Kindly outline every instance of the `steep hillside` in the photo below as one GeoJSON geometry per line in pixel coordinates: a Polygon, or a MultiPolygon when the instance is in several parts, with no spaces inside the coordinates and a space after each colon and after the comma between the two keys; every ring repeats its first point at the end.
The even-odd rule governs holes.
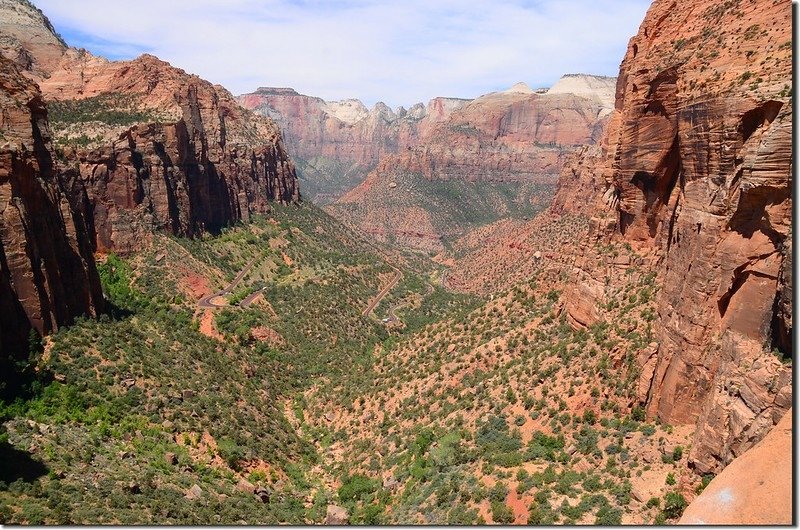
{"type": "Polygon", "coordinates": [[[387,331],[377,315],[364,316],[365,310],[401,266],[404,279],[391,291],[397,299],[423,295],[425,307],[406,307],[400,314],[403,324],[415,329],[469,303],[469,297],[445,294],[439,287],[427,289],[427,272],[400,260],[389,262],[366,240],[311,205],[276,205],[268,218],[254,216],[250,222],[201,239],[172,238],[156,233],[146,247],[124,259],[111,253],[98,267],[113,311],[99,319],[84,319],[48,338],[40,368],[43,388],[28,401],[0,402],[0,416],[6,432],[0,432],[0,522],[36,524],[262,524],[323,522],[330,492],[314,470],[324,457],[314,445],[315,435],[292,424],[302,391],[325,382],[368,373],[376,346],[403,333],[396,326],[387,331]]]}
{"type": "MultiPolygon", "coordinates": [[[[292,421],[305,432],[315,432],[324,457],[319,470],[323,481],[336,491],[339,505],[351,522],[369,521],[402,524],[474,524],[483,522],[529,524],[602,524],[663,523],[680,515],[687,493],[702,487],[701,478],[688,470],[686,453],[693,429],[644,421],[644,410],[635,406],[638,370],[635,351],[653,349],[654,274],[647,271],[640,256],[622,244],[606,247],[630,265],[622,283],[618,281],[603,318],[586,330],[575,330],[567,322],[562,296],[568,277],[559,268],[538,268],[511,289],[496,292],[476,308],[441,319],[400,340],[383,342],[367,371],[319,383],[305,393],[292,421]]],[[[608,269],[609,279],[620,269],[608,269]]]]}
{"type": "Polygon", "coordinates": [[[36,86],[24,77],[13,63],[0,56],[0,105],[3,110],[0,116],[0,316],[0,394],[20,388],[17,361],[27,362],[27,356],[36,341],[29,344],[30,333],[35,337],[50,333],[81,315],[93,315],[103,310],[103,300],[86,222],[87,205],[85,195],[74,171],[67,171],[55,158],[45,105],[36,86]]]}
{"type": "MultiPolygon", "coordinates": [[[[791,277],[788,273],[791,249],[791,43],[790,4],[777,2],[695,1],[676,10],[674,2],[658,0],[652,5],[620,68],[615,113],[611,116],[602,150],[572,164],[559,193],[572,194],[575,185],[593,193],[595,224],[602,236],[625,241],[646,255],[662,287],[658,296],[657,349],[641,357],[640,399],[650,413],[665,422],[697,425],[697,433],[690,459],[699,472],[717,471],[760,439],[780,418],[791,403],[791,368],[784,363],[791,355],[791,277]]],[[[568,309],[574,321],[587,326],[603,302],[604,287],[597,275],[597,261],[587,257],[578,261],[568,309]]],[[[556,199],[561,211],[573,211],[575,200],[556,199]]]]}
{"type": "MultiPolygon", "coordinates": [[[[22,62],[30,68],[28,74],[39,83],[44,99],[49,102],[58,154],[67,166],[77,165],[89,198],[89,221],[98,249],[126,251],[137,249],[153,230],[163,230],[177,235],[190,236],[244,219],[254,213],[267,213],[272,202],[289,202],[299,199],[295,170],[284,149],[276,124],[241,108],[229,92],[146,54],[132,61],[110,62],[81,50],[69,49],[61,43],[60,56],[53,51],[59,42],[47,20],[28,2],[5,0],[0,6],[5,42],[12,42],[34,60],[22,62]],[[49,46],[40,46],[38,36],[51,31],[49,46]]],[[[3,53],[10,53],[15,47],[3,47],[3,53]]],[[[10,58],[19,60],[19,53],[10,58]]]]}
{"type": "Polygon", "coordinates": [[[637,358],[636,402],[662,422],[693,427],[689,464],[699,474],[715,474],[765,436],[792,405],[791,298],[791,44],[788,4],[765,2],[695,2],[685,10],[660,1],[653,4],[621,67],[616,107],[599,145],[582,148],[565,162],[550,211],[527,223],[502,221],[467,234],[436,259],[448,265],[447,285],[463,290],[486,293],[508,287],[539,270],[555,269],[567,280],[563,299],[566,317],[575,329],[588,329],[610,318],[619,303],[615,295],[631,273],[643,267],[655,275],[656,295],[652,313],[653,343],[629,353],[637,358]],[[635,252],[635,259],[618,250],[620,245],[635,252]]]}

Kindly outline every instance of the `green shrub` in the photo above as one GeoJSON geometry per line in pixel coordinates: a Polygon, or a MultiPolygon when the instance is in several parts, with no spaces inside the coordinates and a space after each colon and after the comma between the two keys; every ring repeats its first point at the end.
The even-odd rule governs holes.
{"type": "Polygon", "coordinates": [[[667,519],[675,519],[680,517],[688,504],[682,494],[675,492],[669,492],[665,495],[664,502],[664,507],[661,513],[667,519]]]}
{"type": "Polygon", "coordinates": [[[619,509],[604,505],[598,510],[595,522],[596,525],[611,526],[618,526],[622,524],[622,511],[619,509]]]}
{"type": "Polygon", "coordinates": [[[345,503],[355,501],[362,500],[366,497],[377,491],[380,486],[379,481],[363,475],[355,474],[345,477],[337,492],[340,500],[345,503]]]}
{"type": "Polygon", "coordinates": [[[497,523],[504,524],[508,524],[513,523],[514,519],[513,511],[503,502],[492,501],[491,505],[492,515],[492,520],[497,523]]]}
{"type": "Polygon", "coordinates": [[[497,482],[492,488],[489,493],[489,498],[493,503],[495,502],[500,503],[504,502],[508,494],[508,489],[506,485],[502,482],[497,482]]]}

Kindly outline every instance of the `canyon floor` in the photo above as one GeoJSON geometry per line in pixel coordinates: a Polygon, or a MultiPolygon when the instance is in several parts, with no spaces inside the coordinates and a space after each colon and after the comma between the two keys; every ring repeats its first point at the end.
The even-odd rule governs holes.
{"type": "MultiPolygon", "coordinates": [[[[686,467],[692,429],[646,422],[642,409],[629,410],[637,373],[631,354],[651,341],[653,277],[643,270],[630,272],[619,286],[612,317],[580,332],[567,325],[563,309],[564,265],[550,253],[531,259],[531,274],[494,294],[460,294],[442,287],[462,276],[474,256],[453,254],[448,268],[421,255],[382,245],[353,233],[312,204],[298,206],[275,207],[275,213],[197,240],[156,236],[148,249],[123,259],[112,254],[100,257],[100,274],[113,311],[98,321],[85,319],[45,340],[40,356],[40,393],[5,407],[7,438],[30,465],[3,470],[0,510],[8,522],[230,524],[337,522],[336,516],[352,523],[650,523],[673,519],[704,482],[686,467]]],[[[537,218],[533,221],[555,226],[550,233],[532,229],[527,245],[540,245],[544,233],[559,234],[588,220],[537,218]]],[[[635,258],[629,248],[597,248],[635,258]]]]}

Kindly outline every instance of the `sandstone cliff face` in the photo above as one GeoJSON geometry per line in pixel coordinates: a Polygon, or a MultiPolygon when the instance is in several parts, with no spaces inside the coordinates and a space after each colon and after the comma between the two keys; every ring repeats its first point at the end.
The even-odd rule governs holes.
{"type": "Polygon", "coordinates": [[[251,213],[268,213],[270,201],[289,202],[300,199],[293,165],[283,147],[277,127],[268,120],[240,108],[228,92],[146,54],[131,62],[105,63],[103,67],[76,79],[68,56],[63,67],[41,83],[44,91],[55,100],[77,94],[87,98],[123,93],[136,99],[140,106],[166,116],[165,122],[142,123],[111,132],[111,138],[97,142],[90,148],[73,148],[65,151],[66,158],[78,161],[81,178],[86,182],[99,249],[135,250],[152,230],[164,230],[181,236],[193,236],[205,230],[216,230],[229,223],[247,219],[251,213]]]}
{"type": "Polygon", "coordinates": [[[737,458],[709,483],[700,495],[687,507],[678,524],[751,525],[790,525],[793,521],[793,496],[792,479],[793,471],[792,452],[793,448],[792,413],[791,408],[779,422],[760,442],[737,458]]]}
{"type": "Polygon", "coordinates": [[[278,127],[270,120],[241,108],[229,92],[147,54],[131,61],[110,62],[82,50],[68,49],[57,41],[46,18],[24,1],[2,0],[0,14],[14,13],[2,27],[6,39],[18,43],[35,61],[26,74],[39,84],[44,99],[49,103],[56,139],[66,167],[76,167],[89,199],[88,220],[98,250],[131,251],[141,247],[153,230],[164,230],[177,235],[190,236],[247,218],[252,213],[267,213],[272,201],[288,202],[300,200],[294,166],[285,152],[278,127]],[[43,59],[41,47],[29,37],[50,32],[51,38],[43,59]]]}
{"type": "Polygon", "coordinates": [[[548,202],[560,168],[568,154],[580,146],[593,143],[600,136],[608,109],[596,100],[567,93],[539,94],[520,84],[506,91],[482,96],[450,112],[445,119],[427,124],[416,144],[384,157],[363,182],[326,208],[333,215],[381,239],[393,233],[395,241],[407,246],[428,251],[440,251],[444,247],[441,239],[458,236],[468,228],[506,216],[529,217],[539,210],[538,203],[548,202]]]}
{"type": "Polygon", "coordinates": [[[432,124],[444,120],[456,109],[469,101],[452,98],[435,98],[426,107],[419,103],[407,111],[402,107],[394,111],[381,102],[370,111],[358,100],[328,102],[316,97],[302,95],[291,89],[279,88],[260,88],[255,92],[237,97],[242,106],[274,119],[281,129],[289,152],[296,159],[309,196],[321,204],[329,203],[357,185],[376,166],[383,156],[399,152],[416,143],[430,129],[432,124]]]}
{"type": "Polygon", "coordinates": [[[38,76],[43,76],[57,64],[66,48],[66,44],[56,32],[45,15],[28,0],[0,0],[0,54],[15,62],[23,72],[30,72],[38,76]]]}
{"type": "Polygon", "coordinates": [[[28,333],[32,326],[40,334],[46,334],[82,315],[93,315],[103,308],[103,298],[84,216],[85,198],[83,190],[74,173],[62,173],[53,152],[45,104],[36,86],[22,75],[13,63],[0,57],[0,153],[0,316],[0,351],[7,355],[27,353],[28,333]]]}
{"type": "Polygon", "coordinates": [[[454,111],[446,121],[436,123],[420,144],[398,155],[397,164],[400,170],[420,171],[429,179],[457,179],[469,181],[505,181],[526,180],[547,175],[555,181],[565,155],[577,146],[593,143],[599,135],[601,105],[579,96],[570,94],[548,95],[503,92],[483,96],[454,111]]]}
{"type": "MultiPolygon", "coordinates": [[[[791,372],[770,349],[791,355],[790,285],[791,203],[791,16],[789,3],[695,0],[687,4],[656,0],[630,44],[618,78],[615,112],[608,124],[602,150],[568,165],[557,206],[570,210],[569,189],[581,185],[592,193],[596,223],[648,256],[660,279],[658,347],[642,356],[641,397],[649,412],[668,423],[697,423],[698,430],[691,458],[699,472],[715,471],[754,444],[776,423],[791,403],[791,372]]],[[[595,305],[604,290],[593,281],[590,269],[578,267],[575,299],[568,309],[576,324],[586,324],[586,305],[595,305]]]]}

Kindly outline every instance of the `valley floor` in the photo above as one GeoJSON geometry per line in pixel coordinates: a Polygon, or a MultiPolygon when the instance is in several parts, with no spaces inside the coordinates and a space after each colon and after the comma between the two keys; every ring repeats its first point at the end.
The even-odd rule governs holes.
{"type": "MultiPolygon", "coordinates": [[[[687,466],[691,428],[650,423],[635,405],[636,354],[652,342],[654,276],[632,266],[617,285],[604,319],[583,330],[568,325],[564,311],[564,290],[572,249],[564,241],[585,227],[586,219],[540,217],[529,231],[517,231],[516,247],[502,262],[516,272],[493,271],[494,282],[465,295],[442,286],[471,285],[467,271],[480,260],[487,238],[502,243],[508,220],[467,236],[437,260],[369,242],[312,205],[276,207],[273,214],[195,241],[157,236],[149,250],[128,257],[104,256],[99,266],[112,311],[96,320],[83,319],[30,349],[35,358],[26,395],[2,405],[3,432],[0,447],[0,520],[7,523],[110,524],[254,524],[339,522],[428,524],[523,523],[652,523],[677,519],[691,496],[709,481],[692,475],[687,466]]],[[[636,263],[631,248],[599,246],[592,252],[621,255],[636,263]]]]}

